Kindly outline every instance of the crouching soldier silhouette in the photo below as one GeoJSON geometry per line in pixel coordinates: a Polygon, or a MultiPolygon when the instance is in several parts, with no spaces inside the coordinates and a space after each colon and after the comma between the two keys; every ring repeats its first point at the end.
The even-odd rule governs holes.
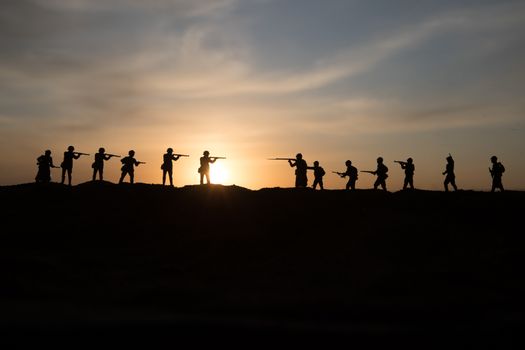
{"type": "Polygon", "coordinates": [[[374,189],[377,189],[378,186],[381,186],[383,190],[387,190],[386,184],[386,180],[388,177],[388,167],[385,166],[383,162],[383,158],[378,156],[377,161],[377,168],[375,172],[374,170],[374,175],[378,176],[374,184],[374,189]]]}
{"type": "Polygon", "coordinates": [[[127,157],[125,157],[120,161],[124,164],[123,165],[121,169],[122,173],[118,184],[122,184],[124,179],[126,175],[129,175],[131,185],[132,184],[134,183],[134,166],[137,166],[141,164],[145,164],[144,162],[140,162],[136,160],[135,160],[134,156],[135,154],[134,150],[130,150],[127,157]]]}
{"type": "Polygon", "coordinates": [[[356,167],[352,166],[352,162],[348,159],[345,163],[347,169],[345,173],[337,173],[344,179],[347,175],[349,178],[349,180],[346,185],[346,190],[350,189],[355,190],[355,185],[358,178],[358,171],[356,167]]]}
{"type": "Polygon", "coordinates": [[[318,161],[314,161],[314,166],[312,167],[306,167],[310,170],[314,170],[314,180],[312,188],[315,190],[318,184],[321,190],[325,189],[324,188],[323,183],[323,177],[325,174],[325,172],[323,168],[319,166],[319,162],[318,161]]]}
{"type": "Polygon", "coordinates": [[[73,164],[73,160],[79,159],[81,155],[86,155],[88,154],[78,152],[74,152],[74,148],[73,146],[69,146],[66,152],[64,152],[64,156],[63,161],[61,164],[62,172],[61,184],[64,184],[65,180],[65,176],[67,172],[68,178],[68,185],[71,186],[72,174],[73,164]]]}
{"type": "Polygon", "coordinates": [[[407,189],[408,185],[412,189],[414,189],[413,180],[414,173],[415,171],[415,167],[413,163],[413,159],[412,158],[408,158],[406,162],[400,161],[395,161],[395,162],[399,163],[402,169],[405,170],[405,177],[404,181],[403,190],[407,189]]]}
{"type": "Polygon", "coordinates": [[[448,192],[449,191],[448,186],[450,183],[456,192],[457,191],[457,187],[455,181],[454,165],[455,165],[454,161],[451,155],[449,153],[449,156],[445,159],[447,160],[446,169],[446,170],[441,174],[446,175],[444,182],[444,187],[446,192],[448,192]]]}
{"type": "Polygon", "coordinates": [[[51,180],[50,168],[60,168],[54,165],[50,150],[46,150],[44,154],[38,157],[37,160],[38,171],[35,180],[38,183],[49,183],[51,180]]]}
{"type": "Polygon", "coordinates": [[[505,169],[501,162],[498,162],[498,160],[496,156],[492,156],[491,158],[492,166],[493,164],[492,168],[493,169],[489,168],[489,171],[492,177],[492,187],[491,192],[495,192],[496,189],[499,189],[503,193],[504,189],[502,182],[502,176],[505,171],[505,169]]]}
{"type": "Polygon", "coordinates": [[[174,155],[173,153],[173,149],[171,148],[167,148],[167,153],[163,155],[163,163],[161,167],[161,168],[163,172],[162,180],[162,184],[165,185],[166,179],[166,174],[168,174],[169,178],[170,186],[173,186],[173,161],[177,161],[180,157],[180,155],[174,155]]]}
{"type": "Polygon", "coordinates": [[[308,183],[307,175],[307,171],[308,167],[306,162],[303,158],[301,153],[298,153],[295,160],[288,160],[290,166],[292,167],[296,167],[295,174],[296,175],[295,186],[297,188],[302,188],[307,187],[307,181],[308,183]]]}
{"type": "Polygon", "coordinates": [[[92,180],[95,181],[97,173],[98,173],[99,177],[100,182],[101,181],[103,180],[103,176],[104,162],[108,160],[112,157],[119,157],[119,156],[111,154],[106,154],[104,148],[99,148],[98,153],[95,154],[94,158],[94,162],[92,165],[93,171],[93,175],[92,180]]]}

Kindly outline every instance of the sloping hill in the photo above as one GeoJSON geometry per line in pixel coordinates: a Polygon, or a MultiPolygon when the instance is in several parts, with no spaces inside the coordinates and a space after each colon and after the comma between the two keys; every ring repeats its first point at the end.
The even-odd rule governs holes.
{"type": "Polygon", "coordinates": [[[202,334],[228,336],[241,334],[298,337],[304,340],[311,336],[350,337],[366,339],[396,335],[471,335],[513,332],[521,327],[525,284],[523,277],[525,243],[521,219],[525,211],[525,192],[495,193],[464,192],[448,193],[422,191],[387,193],[364,190],[355,192],[272,189],[253,191],[238,187],[210,186],[190,186],[175,189],[154,185],[116,185],[108,183],[87,183],[71,188],[54,184],[43,186],[31,184],[0,188],[3,231],[0,240],[2,329],[6,332],[84,333],[88,328],[117,334],[137,329],[153,333],[202,334]]]}

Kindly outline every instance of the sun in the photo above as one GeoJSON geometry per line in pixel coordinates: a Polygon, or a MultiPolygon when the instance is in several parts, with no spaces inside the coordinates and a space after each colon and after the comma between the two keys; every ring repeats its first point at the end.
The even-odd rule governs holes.
{"type": "Polygon", "coordinates": [[[223,163],[222,164],[220,160],[210,166],[210,172],[211,182],[217,184],[223,184],[228,181],[229,177],[229,172],[228,170],[223,163]]]}

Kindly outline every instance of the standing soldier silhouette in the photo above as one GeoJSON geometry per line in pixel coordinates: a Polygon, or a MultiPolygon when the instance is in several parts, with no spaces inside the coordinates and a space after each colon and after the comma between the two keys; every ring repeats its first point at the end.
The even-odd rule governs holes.
{"type": "Polygon", "coordinates": [[[502,191],[503,193],[504,189],[502,182],[502,176],[505,171],[505,169],[501,162],[498,162],[497,157],[492,155],[491,160],[491,161],[493,165],[491,170],[489,167],[489,171],[492,177],[492,187],[491,192],[495,192],[496,189],[500,189],[501,193],[502,191]]]}
{"type": "Polygon", "coordinates": [[[448,190],[448,184],[451,184],[455,191],[457,191],[457,187],[455,181],[454,165],[454,161],[451,155],[449,153],[449,156],[445,159],[447,160],[446,169],[443,173],[443,175],[447,175],[444,181],[444,187],[446,192],[450,191],[448,190]]]}
{"type": "Polygon", "coordinates": [[[85,155],[84,153],[76,152],[74,152],[74,147],[69,145],[68,149],[64,154],[63,162],[61,163],[62,173],[61,184],[64,184],[65,180],[65,176],[67,172],[68,178],[68,185],[71,186],[72,173],[73,165],[73,160],[79,159],[81,155],[85,155]]]}
{"type": "Polygon", "coordinates": [[[92,180],[95,181],[96,179],[97,171],[99,175],[99,180],[102,181],[103,177],[104,161],[106,161],[115,156],[116,155],[109,154],[105,154],[105,149],[103,148],[99,148],[98,153],[95,154],[94,158],[94,162],[92,165],[93,171],[93,175],[92,180]]]}
{"type": "Polygon", "coordinates": [[[348,160],[344,163],[347,167],[347,169],[345,173],[337,173],[342,177],[340,178],[345,178],[347,175],[349,178],[349,180],[346,185],[346,190],[350,189],[355,190],[355,185],[356,181],[358,178],[358,171],[356,167],[352,166],[352,161],[348,160]]]}
{"type": "Polygon", "coordinates": [[[44,155],[42,155],[37,158],[37,162],[38,170],[35,180],[38,183],[49,183],[51,180],[50,168],[60,168],[54,165],[50,150],[46,150],[44,155]]]}
{"type": "Polygon", "coordinates": [[[163,185],[165,185],[166,179],[166,174],[170,175],[169,176],[170,186],[173,186],[173,161],[177,161],[180,157],[180,155],[173,155],[173,149],[168,147],[167,152],[167,153],[163,155],[163,163],[161,167],[163,174],[162,181],[163,185]]]}
{"type": "Polygon", "coordinates": [[[308,183],[307,175],[307,171],[308,167],[306,161],[302,158],[302,154],[298,153],[295,160],[288,160],[290,166],[292,167],[296,167],[295,173],[296,177],[295,186],[297,188],[302,188],[307,187],[307,181],[308,183]]]}
{"type": "Polygon", "coordinates": [[[413,188],[414,190],[413,179],[414,174],[415,170],[415,167],[413,163],[413,159],[412,158],[408,158],[406,162],[398,161],[394,161],[400,164],[401,168],[405,170],[405,177],[404,181],[403,190],[407,189],[408,184],[412,190],[413,188]]]}
{"type": "Polygon", "coordinates": [[[376,171],[372,172],[377,176],[377,178],[374,184],[374,189],[377,189],[378,186],[381,186],[383,190],[387,191],[386,183],[388,168],[383,163],[383,158],[378,156],[377,161],[377,167],[376,171]]]}
{"type": "Polygon", "coordinates": [[[127,157],[124,157],[120,162],[124,164],[123,165],[121,169],[122,173],[118,184],[122,184],[125,177],[125,176],[129,174],[130,179],[130,183],[133,184],[134,182],[134,166],[137,166],[141,164],[145,164],[144,162],[140,162],[134,159],[135,152],[134,150],[130,150],[127,157]]]}
{"type": "Polygon", "coordinates": [[[314,166],[312,167],[308,167],[309,170],[314,170],[314,180],[312,188],[316,190],[317,185],[319,184],[321,190],[325,189],[324,188],[323,183],[323,177],[325,174],[325,172],[323,168],[319,166],[319,162],[318,161],[314,161],[314,166]]]}
{"type": "Polygon", "coordinates": [[[198,170],[200,174],[200,184],[202,185],[204,182],[204,177],[206,177],[207,183],[208,184],[210,184],[210,165],[208,164],[214,163],[218,159],[214,158],[210,158],[209,155],[209,151],[205,151],[204,150],[203,155],[200,159],[200,166],[198,170]]]}

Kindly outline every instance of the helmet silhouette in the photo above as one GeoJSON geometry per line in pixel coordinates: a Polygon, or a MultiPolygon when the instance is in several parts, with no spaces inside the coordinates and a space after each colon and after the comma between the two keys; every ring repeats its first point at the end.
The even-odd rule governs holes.
{"type": "Polygon", "coordinates": [[[496,156],[492,156],[491,159],[491,161],[495,162],[496,160],[497,162],[497,157],[496,156]]]}
{"type": "Polygon", "coordinates": [[[378,163],[382,163],[383,162],[383,158],[382,157],[378,157],[377,160],[378,163]]]}
{"type": "Polygon", "coordinates": [[[134,150],[131,150],[128,152],[129,156],[134,156],[135,152],[134,150]]]}
{"type": "Polygon", "coordinates": [[[352,163],[350,160],[347,160],[345,163],[345,165],[349,166],[353,164],[352,163]]]}
{"type": "Polygon", "coordinates": [[[413,159],[412,158],[408,158],[407,161],[407,163],[412,163],[413,161],[413,159]]]}
{"type": "Polygon", "coordinates": [[[167,151],[167,153],[173,153],[173,149],[172,148],[168,148],[167,151]]]}
{"type": "Polygon", "coordinates": [[[100,147],[98,151],[100,152],[98,153],[104,153],[105,152],[105,148],[101,147],[101,149],[100,147]]]}
{"type": "Polygon", "coordinates": [[[206,151],[203,152],[204,157],[205,156],[209,156],[210,152],[206,150],[206,151]]]}
{"type": "Polygon", "coordinates": [[[74,151],[74,146],[68,146],[67,150],[68,148],[68,152],[69,150],[70,152],[74,151]]]}
{"type": "Polygon", "coordinates": [[[296,156],[297,159],[302,159],[302,154],[300,153],[299,152],[296,156]]]}

